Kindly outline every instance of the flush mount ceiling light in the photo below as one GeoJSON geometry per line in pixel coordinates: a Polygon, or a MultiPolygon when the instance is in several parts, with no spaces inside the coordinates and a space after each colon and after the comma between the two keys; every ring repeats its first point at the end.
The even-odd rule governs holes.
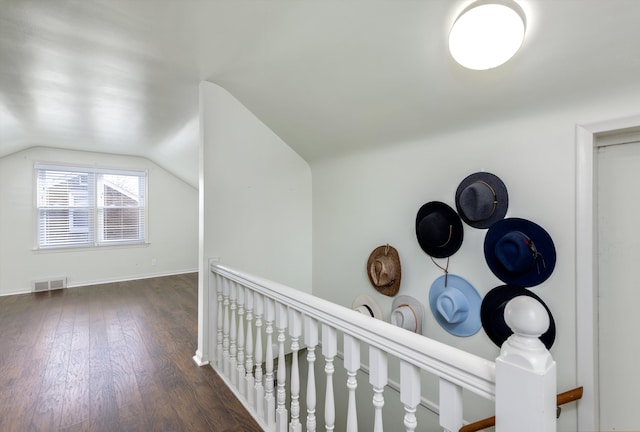
{"type": "Polygon", "coordinates": [[[494,68],[508,61],[518,50],[522,44],[524,38],[526,23],[526,19],[523,9],[513,0],[478,0],[463,10],[454,23],[449,35],[449,48],[452,56],[458,63],[467,68],[477,70],[484,70],[494,68]]]}

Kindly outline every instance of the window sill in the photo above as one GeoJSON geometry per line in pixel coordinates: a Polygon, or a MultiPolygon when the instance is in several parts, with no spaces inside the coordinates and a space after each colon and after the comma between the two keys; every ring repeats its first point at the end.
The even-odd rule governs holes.
{"type": "Polygon", "coordinates": [[[74,246],[62,247],[40,248],[33,248],[32,251],[37,254],[43,253],[58,252],[69,252],[92,251],[113,250],[117,250],[125,248],[144,248],[149,247],[152,243],[147,242],[143,243],[130,243],[118,244],[95,246],[74,246]]]}

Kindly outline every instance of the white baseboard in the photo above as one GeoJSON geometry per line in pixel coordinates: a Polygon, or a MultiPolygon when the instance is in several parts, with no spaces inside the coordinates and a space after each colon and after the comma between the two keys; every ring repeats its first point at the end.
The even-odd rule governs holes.
{"type": "MultiPolygon", "coordinates": [[[[86,286],[122,282],[168,276],[192,273],[197,273],[198,269],[190,269],[186,270],[174,271],[159,273],[136,275],[132,275],[124,277],[109,278],[89,281],[82,281],[68,284],[66,288],[76,288],[86,286]]],[[[12,295],[25,294],[33,292],[31,287],[4,292],[0,292],[0,296],[7,296],[12,295]]]]}

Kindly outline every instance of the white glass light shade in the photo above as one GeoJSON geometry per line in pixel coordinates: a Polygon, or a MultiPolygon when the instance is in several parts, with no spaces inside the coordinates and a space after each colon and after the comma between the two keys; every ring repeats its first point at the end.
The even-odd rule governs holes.
{"type": "Polygon", "coordinates": [[[467,68],[477,70],[484,70],[494,68],[506,62],[518,51],[524,39],[526,19],[522,10],[515,2],[498,0],[490,2],[481,0],[474,3],[463,11],[454,23],[449,36],[449,48],[452,56],[458,63],[467,68]]]}

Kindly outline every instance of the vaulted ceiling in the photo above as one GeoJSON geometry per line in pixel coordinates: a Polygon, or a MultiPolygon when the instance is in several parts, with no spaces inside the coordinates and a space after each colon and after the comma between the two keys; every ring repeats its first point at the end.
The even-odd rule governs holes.
{"type": "Polygon", "coordinates": [[[469,71],[454,63],[447,50],[447,33],[458,12],[470,2],[463,0],[0,0],[0,157],[34,145],[145,156],[196,186],[197,182],[198,132],[198,83],[208,79],[228,90],[309,162],[375,146],[382,146],[487,122],[563,106],[640,86],[640,0],[520,0],[528,16],[527,34],[521,51],[508,63],[490,71],[469,71]]]}

